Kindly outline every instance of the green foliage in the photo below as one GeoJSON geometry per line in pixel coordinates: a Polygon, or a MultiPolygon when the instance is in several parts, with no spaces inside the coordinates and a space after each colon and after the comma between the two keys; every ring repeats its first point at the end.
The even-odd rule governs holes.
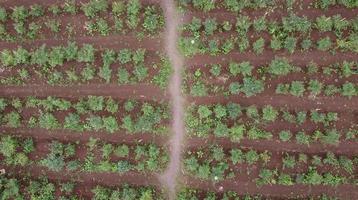
{"type": "Polygon", "coordinates": [[[264,48],[265,42],[265,41],[262,37],[258,39],[253,43],[253,49],[256,54],[262,54],[264,48]]]}
{"type": "Polygon", "coordinates": [[[279,137],[281,141],[286,142],[290,140],[292,136],[292,133],[291,132],[287,130],[288,131],[284,130],[286,131],[282,131],[279,133],[279,137]]]}
{"type": "Polygon", "coordinates": [[[340,93],[344,96],[348,96],[346,97],[350,98],[353,96],[356,96],[357,95],[357,91],[356,87],[353,83],[347,82],[345,83],[344,83],[342,87],[342,92],[340,93]]]}
{"type": "Polygon", "coordinates": [[[93,63],[95,58],[94,53],[95,55],[95,50],[93,46],[89,44],[84,44],[82,48],[81,47],[79,51],[78,52],[77,57],[77,61],[80,62],[89,62],[93,63]]]}
{"type": "Polygon", "coordinates": [[[284,48],[288,50],[288,52],[292,54],[294,51],[296,47],[297,39],[294,37],[287,37],[284,42],[284,48]]]}
{"type": "Polygon", "coordinates": [[[65,1],[62,7],[63,7],[63,11],[68,13],[74,15],[77,13],[77,9],[75,0],[65,0],[65,1]]]}
{"type": "Polygon", "coordinates": [[[270,64],[268,70],[268,72],[274,75],[280,76],[281,75],[286,75],[292,71],[293,71],[293,67],[290,65],[289,61],[285,58],[275,58],[270,64]]]}
{"type": "Polygon", "coordinates": [[[290,88],[290,94],[295,95],[293,96],[299,97],[303,96],[304,92],[305,92],[305,88],[303,82],[301,81],[292,81],[290,88]]]}
{"type": "Polygon", "coordinates": [[[20,127],[21,123],[21,117],[19,113],[15,111],[11,111],[13,112],[7,113],[4,117],[4,118],[6,125],[13,128],[17,128],[20,127]]]}
{"type": "Polygon", "coordinates": [[[276,110],[271,106],[267,106],[263,108],[263,119],[267,121],[271,121],[271,122],[275,121],[278,115],[278,111],[276,110]]]}
{"type": "Polygon", "coordinates": [[[91,0],[87,3],[82,3],[81,9],[87,17],[92,18],[93,18],[100,12],[105,12],[107,10],[108,6],[108,2],[105,0],[91,0]]]}
{"type": "Polygon", "coordinates": [[[44,15],[44,10],[42,6],[37,4],[32,5],[30,6],[30,10],[29,15],[35,17],[39,17],[44,15]]]}
{"type": "Polygon", "coordinates": [[[320,94],[322,90],[323,86],[324,85],[317,80],[310,80],[308,87],[308,89],[310,92],[310,94],[315,96],[320,94]]]}
{"type": "Polygon", "coordinates": [[[39,124],[40,128],[48,129],[48,130],[52,129],[56,129],[60,127],[60,125],[57,119],[50,113],[44,113],[39,116],[39,124]]]}
{"type": "Polygon", "coordinates": [[[237,19],[236,24],[236,30],[239,34],[240,35],[242,36],[246,34],[251,26],[251,24],[250,20],[248,16],[244,16],[240,15],[237,19]]]}
{"type": "Polygon", "coordinates": [[[250,77],[245,77],[243,80],[243,84],[241,90],[247,97],[253,96],[264,91],[264,82],[262,80],[258,80],[250,77]]]}
{"type": "Polygon", "coordinates": [[[192,87],[190,93],[191,94],[194,96],[206,96],[207,94],[207,90],[208,90],[204,84],[205,83],[203,83],[199,81],[197,81],[192,87]]]}
{"type": "Polygon", "coordinates": [[[153,6],[149,7],[146,7],[144,13],[144,20],[143,25],[144,29],[150,33],[154,33],[160,28],[164,25],[164,20],[162,16],[155,13],[158,13],[155,7],[153,6]]]}
{"type": "Polygon", "coordinates": [[[5,8],[1,7],[0,8],[0,21],[3,22],[7,20],[7,14],[5,8]]]}
{"type": "Polygon", "coordinates": [[[332,43],[329,37],[327,37],[320,39],[317,43],[317,48],[322,51],[326,51],[330,49],[332,45],[332,43]]]}
{"type": "Polygon", "coordinates": [[[192,0],[192,1],[194,8],[196,8],[206,12],[212,10],[216,7],[215,2],[216,1],[206,0],[192,0]]]}
{"type": "Polygon", "coordinates": [[[332,17],[327,17],[324,15],[321,16],[317,18],[316,19],[316,27],[317,27],[319,31],[323,32],[332,31],[333,26],[333,22],[331,18],[332,17]]]}
{"type": "Polygon", "coordinates": [[[15,22],[19,22],[23,21],[28,17],[29,13],[27,9],[23,6],[15,6],[13,9],[11,16],[11,19],[15,21],[15,22]]]}
{"type": "Polygon", "coordinates": [[[130,29],[134,29],[138,26],[139,22],[139,13],[141,8],[141,4],[139,0],[131,0],[133,1],[129,1],[127,5],[127,25],[128,25],[130,29]]]}

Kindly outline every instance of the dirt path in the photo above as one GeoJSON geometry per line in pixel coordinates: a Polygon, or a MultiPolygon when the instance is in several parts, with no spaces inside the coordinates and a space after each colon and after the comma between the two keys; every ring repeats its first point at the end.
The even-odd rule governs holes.
{"type": "Polygon", "coordinates": [[[181,92],[181,83],[182,81],[181,72],[184,62],[177,48],[177,42],[179,33],[177,29],[179,27],[180,23],[179,19],[181,19],[176,12],[175,6],[175,2],[172,0],[163,0],[162,4],[166,21],[165,46],[166,52],[170,59],[172,64],[173,70],[173,74],[171,78],[169,90],[170,95],[172,104],[172,114],[173,118],[172,125],[172,137],[169,144],[170,154],[170,162],[167,169],[160,177],[160,179],[163,185],[168,191],[170,200],[175,199],[176,189],[178,174],[180,173],[181,163],[181,157],[183,146],[185,134],[184,121],[183,122],[184,114],[184,107],[183,103],[184,99],[181,92]]]}

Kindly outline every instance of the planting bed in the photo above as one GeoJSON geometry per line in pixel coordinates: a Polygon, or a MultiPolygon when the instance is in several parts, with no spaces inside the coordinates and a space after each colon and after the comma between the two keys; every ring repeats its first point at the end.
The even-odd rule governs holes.
{"type": "Polygon", "coordinates": [[[0,199],[94,199],[98,200],[117,199],[178,199],[182,200],[241,199],[329,199],[358,200],[358,1],[352,0],[107,0],[15,1],[5,0],[0,3],[0,199]]]}

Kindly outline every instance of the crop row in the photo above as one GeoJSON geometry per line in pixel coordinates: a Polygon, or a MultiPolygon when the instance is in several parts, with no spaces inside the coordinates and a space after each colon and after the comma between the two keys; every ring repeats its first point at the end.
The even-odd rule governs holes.
{"type": "Polygon", "coordinates": [[[242,62],[240,63],[230,62],[223,70],[221,64],[214,64],[209,67],[198,68],[192,73],[186,73],[185,86],[186,92],[194,96],[205,96],[209,94],[216,94],[237,95],[242,93],[249,97],[254,95],[259,94],[272,87],[276,87],[276,93],[281,94],[290,94],[294,96],[300,97],[306,94],[312,96],[318,96],[322,95],[329,96],[339,95],[350,98],[357,95],[357,84],[346,79],[356,74],[355,65],[354,63],[343,62],[342,65],[337,64],[323,69],[326,78],[332,78],[334,70],[338,65],[343,67],[338,71],[344,77],[340,77],[342,83],[334,83],[321,80],[317,78],[311,78],[313,75],[317,75],[319,71],[317,65],[312,63],[305,67],[297,67],[291,64],[287,59],[277,57],[267,65],[254,68],[249,62],[242,62]],[[284,76],[296,75],[305,73],[303,78],[306,79],[310,78],[312,80],[301,81],[302,77],[289,83],[284,84],[270,83],[284,76]]]}
{"type": "Polygon", "coordinates": [[[357,68],[358,64],[355,62],[351,62],[345,61],[338,63],[330,64],[326,66],[316,64],[315,62],[311,62],[306,65],[298,67],[292,64],[288,59],[280,57],[275,57],[270,63],[264,64],[256,67],[249,61],[237,62],[231,61],[227,63],[223,64],[212,64],[201,66],[194,66],[196,71],[195,77],[202,76],[209,79],[216,79],[222,77],[220,76],[228,77],[228,79],[239,77],[241,78],[249,76],[257,75],[263,79],[272,79],[277,78],[281,76],[285,76],[289,75],[293,73],[299,73],[306,76],[321,75],[328,78],[333,76],[342,79],[351,77],[358,74],[357,68]]]}
{"type": "MultiPolygon", "coordinates": [[[[76,190],[81,187],[77,183],[69,181],[70,182],[50,181],[46,178],[33,179],[28,177],[16,178],[10,176],[6,176],[2,175],[0,178],[0,199],[24,199],[28,198],[32,199],[55,200],[55,199],[62,200],[70,199],[74,200],[77,199],[81,200],[85,198],[76,194],[76,190]]],[[[112,188],[104,187],[99,185],[91,186],[90,194],[93,200],[116,199],[152,199],[154,198],[159,200],[163,198],[163,194],[152,187],[137,187],[131,186],[127,184],[124,184],[118,187],[112,188]]]]}
{"type": "Polygon", "coordinates": [[[63,143],[55,140],[49,141],[45,148],[47,153],[42,156],[38,154],[44,149],[40,149],[42,144],[37,144],[30,138],[18,138],[2,134],[0,142],[0,152],[4,159],[0,163],[10,166],[28,166],[33,165],[46,167],[49,170],[58,172],[64,170],[72,171],[95,172],[100,172],[123,173],[130,171],[138,171],[143,173],[150,172],[157,172],[164,169],[168,160],[168,156],[164,149],[153,144],[141,144],[130,146],[123,144],[112,144],[103,142],[96,139],[90,139],[88,143],[84,145],[77,142],[63,143]]]}
{"type": "Polygon", "coordinates": [[[293,111],[292,114],[289,110],[281,108],[282,109],[277,109],[269,105],[263,107],[258,109],[255,105],[244,107],[238,104],[234,103],[229,103],[225,105],[220,104],[204,105],[193,106],[188,109],[188,122],[192,121],[194,118],[198,118],[204,124],[211,124],[215,122],[219,122],[226,123],[230,121],[240,121],[240,118],[245,119],[245,116],[256,123],[271,123],[277,120],[282,120],[285,122],[301,125],[306,122],[307,118],[309,118],[308,120],[316,124],[323,124],[326,126],[332,126],[335,122],[339,120],[338,113],[334,112],[318,112],[317,110],[303,111],[293,111]]]}
{"type": "Polygon", "coordinates": [[[121,130],[130,133],[141,133],[145,132],[156,133],[166,133],[166,122],[169,118],[167,105],[163,104],[156,104],[149,102],[140,102],[133,100],[121,101],[117,101],[109,97],[95,96],[90,96],[73,101],[49,96],[45,99],[29,97],[26,100],[17,98],[9,99],[1,99],[0,104],[0,108],[3,113],[1,119],[1,124],[10,127],[17,128],[21,126],[31,128],[38,127],[50,130],[58,129],[62,129],[80,132],[87,131],[98,131],[102,130],[109,133],[117,132],[121,130]]]}
{"type": "Polygon", "coordinates": [[[253,165],[259,166],[260,172],[256,178],[250,178],[250,180],[256,180],[258,185],[267,184],[273,184],[292,185],[296,182],[297,183],[316,185],[321,183],[317,183],[313,180],[319,176],[324,185],[336,185],[350,182],[355,184],[356,178],[354,174],[357,164],[357,156],[352,159],[345,156],[337,156],[330,152],[324,156],[316,155],[307,155],[300,152],[296,161],[295,155],[286,154],[281,161],[276,159],[268,152],[258,152],[252,149],[248,150],[236,149],[237,148],[225,150],[222,147],[213,145],[208,149],[198,149],[187,153],[184,163],[188,173],[202,179],[207,179],[215,181],[240,177],[245,176],[244,170],[247,177],[255,176],[255,168],[249,167],[253,165]],[[272,176],[275,174],[278,181],[269,181],[263,174],[270,168],[276,168],[268,171],[273,172],[272,176]],[[296,170],[285,170],[285,168],[293,168],[296,170]],[[281,172],[278,177],[277,171],[281,172]]]}
{"type": "MultiPolygon", "coordinates": [[[[193,188],[185,187],[187,188],[182,188],[179,192],[177,198],[179,200],[188,200],[186,199],[194,200],[198,200],[202,199],[209,200],[258,200],[264,200],[270,198],[263,195],[241,195],[233,191],[229,191],[222,193],[218,193],[211,191],[206,191],[193,188]]],[[[323,194],[318,196],[314,196],[306,197],[310,199],[321,200],[338,200],[337,198],[326,196],[328,195],[323,194]]],[[[298,198],[291,198],[289,199],[296,200],[303,199],[300,197],[296,197],[298,198]]]]}
{"type": "MultiPolygon", "coordinates": [[[[243,139],[257,140],[260,139],[272,140],[274,137],[284,142],[295,140],[295,143],[307,145],[316,141],[325,144],[337,145],[343,138],[343,134],[344,130],[340,129],[338,132],[335,128],[335,122],[339,120],[338,113],[332,112],[323,113],[316,110],[306,111],[290,111],[286,109],[276,109],[270,105],[266,106],[259,110],[255,105],[243,107],[235,103],[229,103],[225,105],[219,104],[192,106],[188,109],[185,121],[188,134],[193,136],[206,137],[213,135],[217,137],[225,137],[233,141],[238,142],[243,139]],[[302,126],[302,130],[294,134],[289,128],[295,125],[301,126],[305,123],[310,123],[316,124],[315,129],[309,134],[302,126]],[[288,126],[279,132],[271,131],[265,127],[267,124],[280,122],[279,121],[292,124],[292,126],[288,126]],[[319,128],[318,124],[324,124],[324,129],[319,128]]],[[[347,127],[345,140],[356,140],[357,131],[351,123],[351,127],[347,127]]]]}
{"type": "MultiPolygon", "coordinates": [[[[245,0],[222,0],[218,1],[204,0],[189,0],[185,1],[177,0],[179,7],[188,9],[191,7],[200,11],[207,12],[211,11],[216,9],[223,8],[227,11],[237,13],[243,9],[256,9],[254,10],[262,9],[269,10],[276,7],[282,3],[287,10],[292,10],[295,1],[265,0],[258,1],[250,0],[249,1],[245,0]]],[[[313,6],[317,8],[324,9],[330,8],[332,6],[338,5],[343,6],[347,8],[357,8],[358,4],[356,1],[346,0],[339,0],[335,1],[329,0],[316,0],[312,2],[313,6]]]]}
{"type": "Polygon", "coordinates": [[[90,44],[84,44],[81,48],[75,42],[69,42],[67,46],[56,46],[48,49],[45,45],[38,48],[30,50],[20,47],[14,50],[5,49],[1,51],[0,58],[1,63],[5,70],[6,77],[1,78],[1,84],[23,84],[28,83],[35,78],[40,80],[44,80],[49,84],[76,84],[97,81],[106,83],[115,82],[119,84],[150,83],[150,82],[163,88],[167,85],[168,78],[171,72],[170,65],[167,59],[158,53],[153,52],[142,49],[133,50],[124,48],[118,51],[111,49],[97,50],[90,44]],[[115,76],[111,74],[117,73],[115,76]],[[117,78],[117,81],[112,81],[117,78]]]}
{"type": "Polygon", "coordinates": [[[276,40],[283,40],[290,36],[302,37],[307,37],[311,35],[312,31],[317,31],[321,33],[330,32],[334,32],[336,36],[341,39],[345,35],[346,37],[348,32],[355,34],[358,30],[358,18],[347,20],[340,15],[328,16],[322,15],[314,20],[310,20],[306,17],[300,17],[293,14],[287,17],[283,17],[281,21],[267,20],[265,16],[259,17],[251,21],[250,17],[241,14],[236,20],[236,24],[229,21],[218,21],[214,18],[209,17],[202,21],[201,19],[194,17],[190,23],[184,25],[183,30],[185,35],[193,37],[206,37],[227,32],[232,32],[236,31],[240,36],[244,36],[251,31],[255,31],[256,34],[267,33],[276,40]]]}
{"type": "Polygon", "coordinates": [[[120,1],[115,1],[110,4],[107,0],[92,0],[86,3],[78,4],[73,0],[68,0],[60,5],[54,4],[47,7],[36,4],[31,5],[29,8],[22,6],[15,6],[10,11],[0,7],[0,34],[5,41],[16,41],[20,39],[38,39],[48,31],[55,33],[64,32],[70,37],[78,33],[90,35],[99,35],[106,36],[113,33],[113,32],[123,34],[129,31],[137,30],[143,35],[154,35],[162,30],[164,23],[164,19],[160,5],[144,5],[138,0],[124,2],[120,1]],[[79,16],[84,14],[87,18],[82,19],[84,24],[77,24],[72,21],[65,21],[60,19],[75,16],[79,16]],[[12,27],[10,26],[12,21],[12,27]]]}
{"type": "MultiPolygon", "coordinates": [[[[251,49],[258,55],[262,54],[266,46],[269,46],[271,49],[276,50],[286,49],[288,52],[293,53],[298,47],[298,42],[297,38],[293,37],[289,37],[283,41],[274,40],[272,39],[269,44],[263,37],[259,38],[251,44],[250,43],[247,37],[241,37],[233,36],[228,38],[222,37],[213,39],[205,40],[201,40],[200,38],[188,37],[181,37],[179,41],[179,47],[183,55],[187,57],[191,57],[195,55],[202,54],[209,54],[213,56],[217,56],[221,54],[228,54],[234,52],[241,52],[249,51],[251,47],[251,49]]],[[[348,37],[344,39],[334,41],[328,36],[324,36],[319,39],[315,45],[310,39],[301,41],[301,45],[302,51],[307,51],[311,49],[315,49],[319,50],[323,52],[331,50],[334,52],[340,51],[341,52],[351,52],[356,53],[358,50],[356,43],[357,39],[357,34],[353,34],[348,37]]]]}

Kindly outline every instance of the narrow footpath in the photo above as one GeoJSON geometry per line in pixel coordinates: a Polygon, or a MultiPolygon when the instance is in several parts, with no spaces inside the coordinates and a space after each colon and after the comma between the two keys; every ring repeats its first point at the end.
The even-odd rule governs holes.
{"type": "Polygon", "coordinates": [[[168,196],[170,200],[176,199],[176,188],[178,181],[179,175],[181,172],[181,160],[184,143],[185,134],[184,121],[184,98],[181,91],[182,77],[181,77],[184,61],[177,48],[178,35],[179,35],[178,27],[180,26],[180,20],[181,18],[176,11],[174,0],[162,0],[162,9],[163,7],[166,22],[165,43],[165,50],[171,62],[173,70],[172,76],[170,82],[169,90],[172,109],[172,130],[171,134],[172,136],[169,142],[170,156],[170,161],[168,167],[164,173],[160,175],[160,180],[164,187],[168,192],[168,196]]]}

